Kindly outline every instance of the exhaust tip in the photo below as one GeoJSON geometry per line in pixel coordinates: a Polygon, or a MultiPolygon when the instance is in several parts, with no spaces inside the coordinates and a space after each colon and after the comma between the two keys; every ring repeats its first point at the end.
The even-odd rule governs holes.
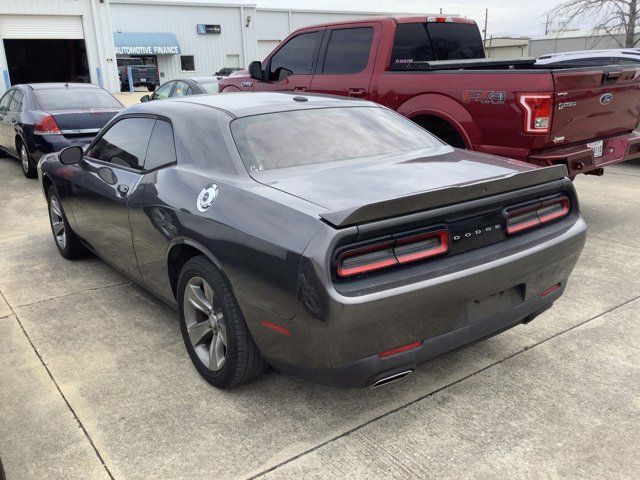
{"type": "Polygon", "coordinates": [[[414,373],[412,369],[392,374],[384,377],[378,380],[371,385],[371,388],[375,388],[390,384],[403,378],[412,373],[414,373]]]}

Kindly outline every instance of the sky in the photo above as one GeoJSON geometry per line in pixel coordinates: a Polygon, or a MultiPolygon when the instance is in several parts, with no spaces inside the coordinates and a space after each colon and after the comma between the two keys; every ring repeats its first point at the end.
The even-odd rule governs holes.
{"type": "Polygon", "coordinates": [[[458,14],[475,20],[482,30],[484,22],[485,8],[489,9],[487,36],[538,36],[544,34],[546,13],[561,2],[561,0],[484,0],[480,2],[470,0],[466,1],[462,0],[445,2],[412,0],[246,0],[240,3],[255,3],[260,7],[267,7],[324,10],[343,10],[420,13],[438,13],[442,7],[444,13],[458,14]]]}

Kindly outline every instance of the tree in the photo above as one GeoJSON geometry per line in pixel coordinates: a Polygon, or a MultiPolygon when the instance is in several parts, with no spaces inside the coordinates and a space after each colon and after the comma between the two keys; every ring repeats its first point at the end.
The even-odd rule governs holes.
{"type": "Polygon", "coordinates": [[[638,0],[569,0],[554,8],[548,13],[553,17],[561,19],[564,26],[559,30],[565,30],[569,25],[582,24],[593,25],[594,34],[610,37],[622,48],[629,48],[634,47],[640,43],[640,38],[636,38],[636,29],[639,23],[638,0]]]}

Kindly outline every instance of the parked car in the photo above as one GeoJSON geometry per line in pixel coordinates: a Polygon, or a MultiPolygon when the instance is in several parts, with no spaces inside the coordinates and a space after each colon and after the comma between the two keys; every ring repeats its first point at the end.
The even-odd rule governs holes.
{"type": "Polygon", "coordinates": [[[147,102],[151,100],[159,100],[169,98],[200,94],[209,94],[218,92],[218,79],[215,77],[205,77],[195,77],[178,79],[167,82],[160,87],[151,95],[145,95],[141,98],[141,102],[147,102]]]}
{"type": "Polygon", "coordinates": [[[602,50],[591,50],[553,53],[540,56],[536,61],[536,65],[557,65],[567,67],[584,67],[610,65],[636,65],[640,64],[640,49],[604,49],[602,50]]]}
{"type": "Polygon", "coordinates": [[[373,100],[401,113],[453,146],[524,160],[539,165],[565,164],[571,176],[581,173],[601,174],[604,166],[640,156],[640,133],[634,132],[639,120],[639,109],[628,107],[640,101],[640,78],[633,67],[612,66],[570,70],[565,67],[552,65],[537,66],[534,59],[486,59],[481,36],[475,21],[456,17],[433,16],[427,17],[379,18],[340,22],[304,28],[292,33],[262,63],[253,61],[248,70],[220,80],[220,91],[311,91],[373,100]]]}
{"type": "Polygon", "coordinates": [[[141,58],[117,58],[117,65],[121,91],[128,91],[130,88],[127,67],[131,66],[131,73],[134,87],[145,86],[149,92],[153,92],[160,83],[160,77],[157,65],[145,65],[141,58]]]}
{"type": "Polygon", "coordinates": [[[103,88],[91,84],[53,83],[13,85],[0,99],[0,148],[7,153],[20,159],[24,176],[31,178],[36,177],[36,164],[43,154],[60,150],[70,145],[88,144],[97,133],[123,106],[119,101],[103,88]]]}
{"type": "Polygon", "coordinates": [[[213,75],[222,77],[231,75],[233,73],[242,70],[241,68],[235,67],[225,67],[214,73],[216,74],[213,75]]]}
{"type": "Polygon", "coordinates": [[[63,257],[74,258],[88,248],[178,310],[184,344],[199,374],[218,387],[241,384],[260,374],[267,362],[279,370],[329,384],[348,386],[379,385],[408,374],[422,362],[533,319],[560,297],[585,241],[585,224],[579,212],[576,194],[564,166],[538,168],[525,163],[452,148],[402,116],[371,102],[326,97],[264,93],[241,95],[213,95],[134,105],[112,120],[86,150],[74,146],[47,156],[39,163],[39,176],[48,204],[54,241],[63,257]]]}

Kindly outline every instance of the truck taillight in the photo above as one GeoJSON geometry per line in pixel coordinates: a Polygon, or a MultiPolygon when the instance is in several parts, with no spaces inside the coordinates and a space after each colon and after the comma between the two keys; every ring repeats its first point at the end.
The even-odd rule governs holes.
{"type": "Polygon", "coordinates": [[[448,23],[453,22],[453,18],[452,17],[440,16],[429,16],[431,17],[427,17],[427,22],[444,23],[448,23]]]}
{"type": "Polygon", "coordinates": [[[524,133],[550,133],[552,117],[553,98],[551,93],[546,93],[524,94],[518,94],[518,103],[524,112],[524,133]]]}
{"type": "Polygon", "coordinates": [[[42,135],[45,134],[60,134],[61,132],[57,124],[57,123],[52,115],[46,115],[37,122],[34,127],[34,134],[42,135]]]}
{"type": "Polygon", "coordinates": [[[346,250],[338,255],[336,274],[342,278],[352,277],[361,274],[368,273],[401,264],[405,264],[445,254],[449,249],[449,235],[447,230],[438,230],[384,241],[361,247],[346,250]]]}
{"type": "Polygon", "coordinates": [[[513,234],[518,233],[567,216],[570,211],[570,201],[565,195],[557,198],[542,201],[526,207],[520,208],[516,207],[511,210],[507,210],[507,234],[513,234]]]}

